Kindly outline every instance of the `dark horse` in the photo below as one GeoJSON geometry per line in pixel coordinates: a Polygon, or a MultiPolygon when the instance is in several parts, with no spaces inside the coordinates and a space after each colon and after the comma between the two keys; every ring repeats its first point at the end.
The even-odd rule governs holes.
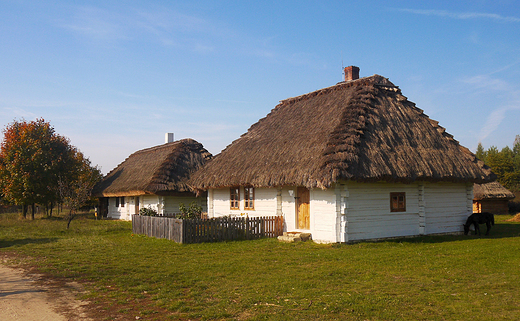
{"type": "Polygon", "coordinates": [[[478,231],[479,236],[480,234],[479,224],[486,224],[487,228],[485,235],[489,235],[489,232],[491,228],[491,225],[494,225],[494,214],[488,212],[485,212],[481,213],[474,213],[468,217],[468,218],[466,222],[463,226],[464,226],[464,234],[467,235],[469,231],[471,225],[474,225],[475,232],[475,236],[476,235],[478,231]]]}

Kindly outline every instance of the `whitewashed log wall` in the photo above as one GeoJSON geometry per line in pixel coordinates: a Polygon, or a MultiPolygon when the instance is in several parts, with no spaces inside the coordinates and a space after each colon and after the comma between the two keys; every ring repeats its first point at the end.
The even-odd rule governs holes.
{"type": "MultiPolygon", "coordinates": [[[[203,208],[203,212],[207,212],[207,204],[206,199],[202,197],[176,196],[141,195],[139,198],[139,208],[151,208],[161,215],[167,213],[179,213],[180,211],[179,207],[180,203],[184,203],[187,207],[194,201],[203,208]]],[[[124,206],[116,207],[116,201],[114,197],[109,198],[109,206],[108,217],[111,218],[125,220],[131,220],[131,216],[139,213],[135,213],[135,203],[138,197],[126,196],[124,199],[124,206]]]]}
{"type": "MultiPolygon", "coordinates": [[[[324,243],[335,242],[346,242],[358,240],[429,234],[460,232],[467,216],[472,212],[472,184],[440,183],[435,184],[424,182],[409,184],[367,183],[343,182],[328,190],[314,189],[310,190],[310,230],[313,240],[324,243]],[[390,212],[390,196],[391,192],[406,192],[406,212],[390,212]]],[[[211,189],[208,194],[208,212],[210,217],[229,216],[264,216],[283,215],[285,219],[285,231],[297,231],[296,200],[297,187],[284,187],[282,188],[255,188],[255,210],[244,210],[243,187],[240,192],[240,210],[230,210],[229,189],[211,189]]]]}

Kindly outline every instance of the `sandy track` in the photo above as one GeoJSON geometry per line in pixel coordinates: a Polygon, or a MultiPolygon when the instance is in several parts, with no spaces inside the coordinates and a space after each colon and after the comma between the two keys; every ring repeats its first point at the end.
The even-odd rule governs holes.
{"type": "Polygon", "coordinates": [[[34,274],[27,274],[24,270],[5,266],[0,260],[0,320],[41,321],[60,321],[75,320],[90,321],[91,319],[86,317],[84,307],[87,303],[76,299],[74,293],[78,291],[74,284],[59,285],[42,279],[41,276],[34,274]]]}

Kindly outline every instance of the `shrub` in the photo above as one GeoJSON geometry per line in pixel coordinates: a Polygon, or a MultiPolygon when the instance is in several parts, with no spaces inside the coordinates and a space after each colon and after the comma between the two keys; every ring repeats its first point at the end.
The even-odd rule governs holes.
{"type": "Polygon", "coordinates": [[[201,218],[202,208],[203,207],[199,205],[194,201],[192,202],[191,202],[188,208],[186,207],[184,203],[180,203],[179,205],[179,209],[181,213],[181,217],[184,218],[201,218]]]}
{"type": "Polygon", "coordinates": [[[145,208],[141,208],[139,211],[139,215],[148,216],[157,216],[158,214],[156,210],[149,207],[145,208]]]}

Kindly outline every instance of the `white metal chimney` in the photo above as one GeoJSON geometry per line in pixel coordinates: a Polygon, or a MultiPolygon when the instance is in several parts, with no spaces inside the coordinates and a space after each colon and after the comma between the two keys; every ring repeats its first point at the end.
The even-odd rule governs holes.
{"type": "Polygon", "coordinates": [[[174,141],[174,133],[166,133],[165,136],[165,143],[170,143],[174,141]]]}

